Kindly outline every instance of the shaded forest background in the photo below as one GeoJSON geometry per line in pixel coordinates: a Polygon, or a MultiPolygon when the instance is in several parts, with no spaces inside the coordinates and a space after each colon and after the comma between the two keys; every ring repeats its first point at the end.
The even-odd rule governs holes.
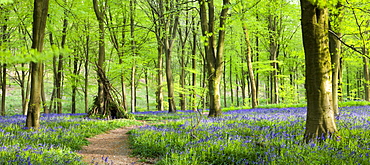
{"type": "MultiPolygon", "coordinates": [[[[13,1],[0,1],[0,44],[1,82],[2,92],[1,109],[2,115],[13,113],[26,113],[29,96],[29,63],[43,61],[44,72],[42,88],[43,112],[48,113],[79,113],[88,111],[97,95],[98,82],[96,73],[101,49],[100,45],[104,40],[105,50],[104,69],[107,77],[125,108],[130,112],[149,110],[169,110],[171,100],[178,110],[201,109],[208,107],[207,88],[208,78],[204,48],[208,41],[202,35],[199,17],[199,7],[197,2],[187,1],[138,0],[116,1],[95,1],[102,20],[98,20],[93,1],[75,0],[71,1],[51,0],[47,22],[44,49],[43,53],[37,53],[31,49],[32,37],[32,18],[33,0],[13,1]],[[169,96],[169,89],[173,88],[173,96],[169,96]]],[[[255,77],[258,104],[292,104],[305,103],[304,53],[302,43],[299,2],[294,0],[285,0],[251,1],[245,2],[241,0],[231,2],[225,28],[224,67],[220,90],[222,107],[251,107],[251,78],[248,73],[248,54],[250,54],[255,77]]],[[[362,100],[370,101],[368,84],[370,80],[368,64],[370,34],[369,7],[370,3],[363,0],[351,0],[332,10],[331,14],[340,11],[344,14],[339,18],[331,15],[331,22],[338,22],[338,27],[331,27],[331,30],[340,33],[339,37],[344,44],[340,50],[341,54],[339,72],[339,101],[362,100]]],[[[216,16],[222,11],[221,1],[215,1],[216,16]]],[[[215,24],[219,25],[219,20],[215,18],[215,24]]]]}

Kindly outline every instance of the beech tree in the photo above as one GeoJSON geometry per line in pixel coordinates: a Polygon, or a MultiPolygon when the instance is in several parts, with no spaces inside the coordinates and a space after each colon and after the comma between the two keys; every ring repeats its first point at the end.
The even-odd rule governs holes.
{"type": "Polygon", "coordinates": [[[332,82],[333,104],[333,108],[335,115],[339,115],[338,104],[338,94],[340,74],[339,70],[340,70],[341,43],[337,37],[342,37],[341,31],[341,27],[340,26],[343,16],[342,17],[343,8],[342,4],[338,1],[334,9],[333,8],[330,12],[329,26],[331,33],[329,33],[329,47],[331,55],[331,62],[333,66],[332,77],[332,82]]]}
{"type": "Polygon", "coordinates": [[[306,78],[307,108],[306,130],[304,136],[306,142],[314,140],[324,140],[333,137],[337,132],[332,101],[332,67],[329,49],[328,26],[328,19],[329,15],[326,1],[321,1],[301,0],[301,10],[302,14],[301,19],[303,38],[303,43],[305,55],[306,73],[306,78]]]}
{"type": "MultiPolygon", "coordinates": [[[[38,61],[36,62],[34,61],[30,63],[31,88],[30,89],[30,99],[29,106],[27,114],[26,125],[27,128],[33,128],[38,129],[40,125],[40,121],[41,99],[41,89],[43,73],[43,66],[42,62],[38,61]]],[[[49,4],[49,0],[35,0],[34,2],[33,19],[33,23],[32,46],[31,48],[35,50],[35,54],[43,52],[44,37],[49,4]]]]}
{"type": "Polygon", "coordinates": [[[224,61],[224,48],[225,32],[226,20],[228,16],[228,13],[230,2],[229,0],[223,0],[222,9],[219,18],[219,26],[215,26],[216,22],[214,0],[205,1],[207,0],[199,0],[200,12],[200,18],[202,34],[205,39],[204,47],[207,65],[208,73],[208,85],[210,102],[209,113],[208,117],[218,117],[222,115],[220,93],[220,86],[221,78],[223,73],[224,61]]]}

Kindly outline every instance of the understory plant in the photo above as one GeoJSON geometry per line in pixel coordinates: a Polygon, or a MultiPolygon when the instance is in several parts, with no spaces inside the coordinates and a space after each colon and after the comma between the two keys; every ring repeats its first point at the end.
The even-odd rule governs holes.
{"type": "Polygon", "coordinates": [[[303,143],[303,137],[306,112],[306,108],[286,108],[264,109],[252,109],[238,110],[225,112],[223,117],[219,118],[203,118],[198,125],[197,122],[198,118],[196,116],[172,121],[165,124],[148,126],[132,131],[130,139],[135,153],[144,157],[160,157],[158,164],[174,165],[203,164],[298,164],[365,164],[370,162],[369,153],[370,155],[370,128],[369,130],[370,118],[368,114],[369,106],[359,106],[355,107],[342,107],[340,110],[341,114],[337,119],[341,140],[328,140],[321,143],[303,143]]]}
{"type": "Polygon", "coordinates": [[[84,164],[81,162],[81,158],[76,151],[81,149],[81,147],[88,144],[87,138],[98,134],[108,130],[124,126],[135,125],[141,124],[139,122],[132,120],[104,120],[84,118],[85,114],[43,114],[41,118],[41,128],[37,130],[24,128],[26,116],[20,115],[0,117],[0,142],[2,147],[0,149],[0,164],[62,164],[84,164]]]}

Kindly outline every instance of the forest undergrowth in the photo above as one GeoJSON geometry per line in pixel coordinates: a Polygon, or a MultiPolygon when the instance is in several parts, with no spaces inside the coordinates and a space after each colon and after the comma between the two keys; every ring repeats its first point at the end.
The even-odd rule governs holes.
{"type": "MultiPolygon", "coordinates": [[[[340,141],[329,140],[322,143],[302,143],[306,113],[306,107],[286,108],[268,108],[246,109],[231,108],[225,109],[223,117],[217,118],[207,118],[204,112],[200,113],[192,111],[179,111],[175,114],[162,111],[139,112],[135,113],[136,119],[149,121],[161,124],[153,124],[130,131],[130,142],[135,156],[143,158],[159,158],[157,164],[175,165],[196,164],[365,164],[369,162],[370,131],[369,127],[370,119],[369,112],[370,106],[345,106],[340,109],[341,115],[336,119],[341,137],[340,141]]],[[[83,146],[88,144],[87,138],[116,128],[142,124],[136,120],[106,120],[85,118],[85,114],[43,114],[41,118],[41,128],[37,130],[29,130],[24,128],[26,115],[17,115],[0,117],[0,164],[84,164],[77,152],[83,146]]]]}
{"type": "MultiPolygon", "coordinates": [[[[328,140],[321,143],[303,143],[304,126],[306,115],[306,108],[302,107],[298,108],[286,108],[254,109],[234,110],[225,112],[223,117],[219,118],[209,118],[203,117],[200,122],[197,113],[187,112],[181,112],[193,114],[184,116],[180,119],[171,120],[165,124],[148,126],[135,130],[131,131],[131,143],[134,149],[135,154],[145,157],[160,157],[160,161],[156,164],[171,165],[228,164],[339,164],[366,164],[370,162],[369,153],[370,140],[369,137],[370,133],[369,128],[370,118],[369,114],[370,106],[355,106],[353,107],[344,107],[340,108],[341,114],[337,119],[338,126],[341,138],[339,141],[333,140],[328,140]]],[[[150,116],[155,114],[157,117],[159,112],[145,112],[150,116]]],[[[162,116],[167,116],[167,113],[163,113],[162,116]]]]}

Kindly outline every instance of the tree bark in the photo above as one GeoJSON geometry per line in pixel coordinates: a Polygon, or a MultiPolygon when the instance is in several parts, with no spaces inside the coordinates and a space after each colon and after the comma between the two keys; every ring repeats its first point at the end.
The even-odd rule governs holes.
{"type": "Polygon", "coordinates": [[[277,22],[278,17],[274,15],[269,15],[268,19],[269,23],[268,28],[270,32],[269,37],[269,49],[271,64],[273,70],[271,71],[270,78],[270,87],[271,103],[274,104],[278,104],[279,102],[279,98],[278,79],[278,65],[277,61],[279,45],[278,44],[278,37],[279,33],[278,28],[278,20],[277,22]]]}
{"type": "Polygon", "coordinates": [[[151,110],[150,109],[149,98],[149,86],[148,71],[150,69],[146,68],[145,71],[145,85],[146,99],[147,111],[151,110]]]}
{"type": "Polygon", "coordinates": [[[369,67],[368,65],[369,61],[367,57],[363,57],[363,70],[364,84],[363,82],[364,86],[364,93],[365,97],[363,98],[367,101],[370,101],[370,87],[369,89],[370,83],[369,85],[370,79],[369,67]]]}
{"type": "Polygon", "coordinates": [[[338,2],[337,6],[336,4],[335,12],[330,12],[330,14],[333,19],[334,20],[330,20],[329,25],[329,29],[333,31],[334,32],[336,36],[335,37],[334,34],[329,33],[329,47],[331,55],[331,61],[333,66],[332,71],[332,83],[333,103],[333,109],[335,116],[339,116],[338,101],[338,95],[339,83],[340,71],[339,73],[340,65],[341,47],[341,43],[337,37],[341,37],[342,35],[340,32],[340,25],[342,18],[341,14],[342,8],[341,10],[342,5],[338,2]]]}
{"type": "MultiPolygon", "coordinates": [[[[7,80],[7,65],[5,62],[1,65],[0,69],[3,69],[0,71],[1,75],[0,73],[1,79],[0,77],[1,83],[1,88],[2,93],[1,100],[1,108],[0,112],[1,116],[5,116],[6,112],[6,94],[7,86],[6,88],[7,80]]],[[[6,33],[11,33],[7,31],[8,29],[7,20],[8,22],[8,16],[5,16],[3,21],[2,23],[1,32],[2,37],[1,39],[0,46],[2,46],[6,43],[9,42],[9,34],[6,33]]],[[[1,6],[0,9],[1,10],[3,11],[0,14],[3,14],[3,12],[8,12],[8,9],[3,9],[1,6]]],[[[4,46],[4,51],[6,48],[6,46],[4,46]]]]}
{"type": "Polygon", "coordinates": [[[303,43],[305,52],[306,74],[306,78],[307,108],[306,130],[305,131],[304,138],[306,142],[318,140],[321,141],[336,136],[337,131],[332,102],[332,83],[331,79],[332,73],[332,67],[329,49],[328,26],[328,8],[324,6],[313,5],[309,0],[301,0],[301,8],[302,16],[301,20],[303,37],[303,43]]]}
{"type": "MultiPolygon", "coordinates": [[[[166,17],[165,20],[164,28],[165,32],[164,39],[163,45],[164,43],[165,59],[165,66],[167,85],[169,109],[168,112],[171,113],[175,113],[176,111],[176,105],[174,99],[175,99],[174,92],[174,84],[172,66],[172,55],[174,43],[174,39],[175,39],[178,27],[179,20],[179,16],[174,14],[173,14],[166,16],[166,14],[163,16],[166,17]]],[[[167,2],[166,6],[170,6],[169,7],[165,7],[165,9],[162,13],[169,12],[174,9],[176,8],[172,2],[167,2]]]]}
{"type": "Polygon", "coordinates": [[[156,101],[157,105],[156,106],[158,111],[164,111],[164,107],[163,102],[164,98],[163,97],[163,89],[162,91],[163,86],[162,82],[163,78],[163,47],[159,42],[158,47],[158,58],[157,65],[157,84],[156,97],[156,101]]]}
{"type": "MultiPolygon", "coordinates": [[[[63,67],[64,60],[63,58],[63,54],[61,53],[58,58],[57,76],[56,79],[56,90],[57,106],[57,110],[58,114],[61,114],[62,112],[62,92],[63,72],[64,68],[63,67]]],[[[66,48],[65,47],[66,40],[67,36],[67,32],[68,20],[65,18],[63,21],[62,37],[61,44],[62,49],[66,48]]]]}
{"type": "MultiPolygon", "coordinates": [[[[41,88],[43,72],[42,63],[38,62],[30,62],[30,72],[31,80],[30,97],[29,108],[27,113],[26,126],[27,128],[31,128],[38,129],[40,125],[39,121],[40,121],[41,97],[41,88]]],[[[43,48],[44,39],[46,23],[48,12],[49,0],[34,0],[33,23],[32,46],[31,48],[37,50],[38,52],[42,52],[43,48]]]]}
{"type": "Polygon", "coordinates": [[[5,116],[6,112],[6,91],[7,87],[6,89],[7,80],[6,82],[7,76],[6,77],[7,71],[7,64],[3,64],[2,67],[2,76],[1,81],[2,79],[1,86],[2,90],[1,107],[1,116],[5,116]]]}
{"type": "MultiPolygon", "coordinates": [[[[79,74],[78,61],[77,55],[74,55],[73,60],[73,70],[72,87],[72,94],[71,98],[72,103],[71,112],[72,114],[76,113],[76,109],[77,87],[78,79],[76,78],[78,75],[79,74]]],[[[58,112],[59,114],[59,111],[58,112]]]]}
{"type": "MultiPolygon", "coordinates": [[[[178,28],[179,38],[180,43],[181,47],[181,52],[180,63],[181,67],[180,80],[180,85],[183,91],[185,91],[185,81],[186,77],[185,70],[187,63],[188,63],[185,57],[186,51],[186,45],[190,31],[188,27],[189,27],[188,12],[186,14],[185,26],[184,27],[184,33],[181,28],[178,28]]],[[[179,95],[180,100],[180,104],[181,110],[185,110],[187,109],[186,104],[186,96],[185,92],[180,92],[179,95]]]]}
{"type": "Polygon", "coordinates": [[[205,1],[207,0],[199,0],[200,10],[200,16],[202,32],[202,35],[207,38],[207,44],[204,45],[208,71],[208,85],[210,101],[210,105],[209,117],[218,117],[222,115],[221,105],[220,100],[220,83],[223,71],[224,63],[224,58],[223,54],[224,48],[225,32],[226,20],[229,8],[230,0],[223,0],[223,6],[220,15],[220,21],[218,35],[218,39],[216,40],[217,33],[215,30],[215,9],[213,0],[205,1]],[[207,5],[208,3],[208,11],[207,9],[207,5]]]}
{"type": "MultiPolygon", "coordinates": [[[[130,28],[131,46],[131,51],[134,58],[136,55],[136,50],[135,33],[135,18],[134,20],[135,14],[135,7],[134,0],[130,0],[130,28]]],[[[133,65],[131,68],[131,112],[135,112],[136,110],[136,87],[135,89],[136,83],[136,62],[135,57],[133,61],[133,65]]]]}
{"type": "MultiPolygon", "coordinates": [[[[192,52],[192,68],[194,72],[196,69],[196,59],[197,41],[197,34],[195,26],[195,20],[194,22],[195,17],[193,15],[192,20],[192,52]]],[[[196,92],[195,88],[196,84],[196,79],[197,77],[195,72],[192,73],[192,78],[191,82],[193,89],[192,87],[192,92],[191,96],[192,100],[191,102],[192,108],[193,111],[197,111],[196,100],[196,92]]]]}
{"type": "MultiPolygon", "coordinates": [[[[110,38],[114,48],[116,49],[119,59],[119,64],[123,65],[124,53],[124,48],[126,44],[125,40],[126,36],[126,32],[125,28],[127,25],[127,16],[124,11],[122,21],[121,29],[119,30],[113,23],[114,22],[111,10],[111,8],[108,8],[108,17],[107,19],[108,29],[110,33],[110,38]],[[119,36],[117,33],[121,30],[121,37],[119,40],[119,36]]],[[[120,76],[121,94],[122,106],[125,112],[126,110],[127,112],[126,95],[126,88],[124,70],[123,68],[120,76]]],[[[119,22],[119,20],[116,21],[119,22]]]]}
{"type": "Polygon", "coordinates": [[[243,22],[243,28],[242,26],[244,33],[246,46],[247,46],[246,56],[248,69],[249,79],[251,91],[251,93],[252,101],[251,99],[252,108],[256,108],[258,104],[257,95],[257,91],[256,84],[253,67],[252,62],[252,51],[250,42],[249,38],[249,34],[248,29],[246,23],[243,22]]]}
{"type": "MultiPolygon", "coordinates": [[[[85,72],[84,77],[85,77],[84,84],[84,99],[85,109],[85,113],[88,113],[89,109],[88,91],[89,81],[89,58],[90,39],[90,35],[88,34],[86,35],[85,52],[85,59],[84,68],[85,72]]],[[[88,27],[86,25],[85,30],[86,33],[88,31],[88,27]]]]}
{"type": "MultiPolygon", "coordinates": [[[[229,73],[230,79],[229,77],[230,87],[230,91],[231,101],[231,105],[234,106],[234,89],[233,85],[234,83],[232,77],[234,74],[233,75],[232,62],[232,57],[230,57],[229,66],[229,73]]],[[[238,100],[238,95],[236,99],[238,100]]],[[[226,84],[225,87],[223,88],[226,88],[226,84]]],[[[238,91],[239,90],[235,91],[238,92],[238,91]]],[[[225,106],[227,106],[226,103],[225,106]]],[[[225,74],[226,76],[226,73],[225,74]]],[[[226,77],[225,78],[226,80],[226,77]]]]}
{"type": "MultiPolygon", "coordinates": [[[[94,11],[96,15],[98,21],[99,31],[99,52],[98,61],[97,65],[98,69],[104,72],[105,65],[104,67],[105,59],[105,43],[104,41],[105,37],[104,18],[104,13],[102,13],[103,9],[103,6],[99,6],[97,0],[93,0],[93,5],[94,11]]],[[[99,106],[98,107],[98,114],[105,114],[105,109],[107,105],[105,105],[106,100],[105,99],[104,84],[103,80],[98,77],[98,94],[97,98],[99,106]]],[[[98,75],[100,74],[98,73],[97,73],[98,75]]]]}

